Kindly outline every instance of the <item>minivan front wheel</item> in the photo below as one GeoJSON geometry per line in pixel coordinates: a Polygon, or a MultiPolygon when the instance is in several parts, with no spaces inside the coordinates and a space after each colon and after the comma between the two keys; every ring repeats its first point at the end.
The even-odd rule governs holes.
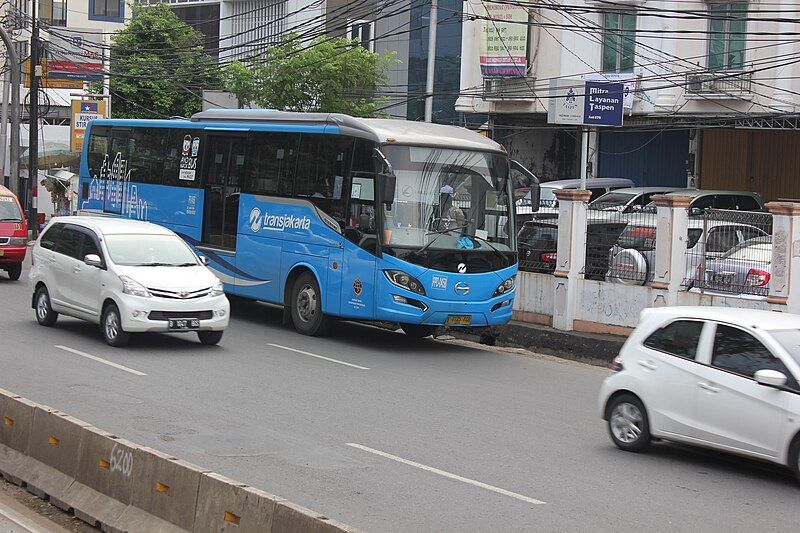
{"type": "Polygon", "coordinates": [[[52,310],[49,294],[46,287],[42,286],[37,289],[34,300],[36,317],[39,324],[48,327],[53,326],[56,322],[58,317],[58,313],[52,310]]]}
{"type": "Polygon", "coordinates": [[[609,415],[608,420],[609,433],[612,440],[617,447],[626,451],[637,452],[643,451],[650,443],[651,438],[646,410],[638,398],[630,394],[622,394],[613,399],[610,404],[608,410],[609,415]]]}
{"type": "Polygon", "coordinates": [[[110,303],[104,309],[101,319],[101,329],[105,342],[111,346],[116,347],[120,347],[126,345],[130,339],[130,333],[125,332],[122,327],[122,323],[120,313],[118,308],[115,303],[110,303]]]}
{"type": "Polygon", "coordinates": [[[22,263],[11,265],[7,267],[6,271],[11,281],[15,281],[19,280],[22,272],[22,263]]]}

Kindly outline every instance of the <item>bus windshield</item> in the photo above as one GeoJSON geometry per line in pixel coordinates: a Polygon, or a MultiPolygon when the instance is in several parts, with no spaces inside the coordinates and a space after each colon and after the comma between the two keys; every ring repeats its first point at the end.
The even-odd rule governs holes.
{"type": "Polygon", "coordinates": [[[515,250],[513,226],[509,226],[511,201],[509,203],[509,169],[506,157],[497,153],[398,145],[380,148],[392,165],[396,178],[396,189],[394,202],[391,207],[384,207],[385,226],[392,246],[449,250],[490,250],[506,252],[515,250]]]}

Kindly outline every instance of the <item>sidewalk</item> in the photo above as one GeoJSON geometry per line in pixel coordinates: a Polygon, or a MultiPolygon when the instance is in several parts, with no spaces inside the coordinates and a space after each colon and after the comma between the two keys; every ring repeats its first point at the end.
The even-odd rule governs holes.
{"type": "MultiPolygon", "coordinates": [[[[607,366],[619,352],[627,337],[610,335],[563,331],[544,326],[515,321],[512,321],[507,325],[492,329],[492,334],[496,334],[494,345],[523,348],[531,351],[603,366],[607,366]]],[[[448,336],[460,339],[491,344],[490,337],[478,331],[455,328],[443,328],[436,337],[444,339],[448,336]]]]}

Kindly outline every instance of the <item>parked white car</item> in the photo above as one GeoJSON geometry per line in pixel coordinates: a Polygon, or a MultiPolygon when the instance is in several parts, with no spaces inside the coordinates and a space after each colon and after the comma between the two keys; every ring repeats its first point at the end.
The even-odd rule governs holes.
{"type": "Polygon", "coordinates": [[[640,323],[612,364],[615,373],[606,379],[601,388],[599,399],[600,415],[607,421],[611,439],[619,448],[629,451],[643,451],[653,438],[682,442],[720,450],[788,466],[800,477],[800,315],[719,307],[665,307],[643,311],[640,323]]]}
{"type": "Polygon", "coordinates": [[[33,308],[38,322],[45,327],[55,325],[59,313],[98,323],[106,342],[113,346],[121,346],[127,343],[132,332],[197,332],[200,342],[213,346],[220,341],[229,320],[230,307],[221,283],[187,244],[171,230],[150,223],[113,218],[76,216],[53,218],[35,244],[33,251],[33,265],[29,274],[33,308]]]}

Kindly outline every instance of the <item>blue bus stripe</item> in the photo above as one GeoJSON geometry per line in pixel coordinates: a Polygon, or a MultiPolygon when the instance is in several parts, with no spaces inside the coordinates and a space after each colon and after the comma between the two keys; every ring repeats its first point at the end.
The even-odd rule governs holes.
{"type": "MultiPolygon", "coordinates": [[[[226,268],[237,275],[249,281],[263,282],[270,281],[255,277],[245,272],[234,265],[212,250],[202,249],[203,253],[219,264],[226,268]]],[[[176,234],[193,246],[202,246],[201,242],[183,233],[178,233],[176,234]]]]}

